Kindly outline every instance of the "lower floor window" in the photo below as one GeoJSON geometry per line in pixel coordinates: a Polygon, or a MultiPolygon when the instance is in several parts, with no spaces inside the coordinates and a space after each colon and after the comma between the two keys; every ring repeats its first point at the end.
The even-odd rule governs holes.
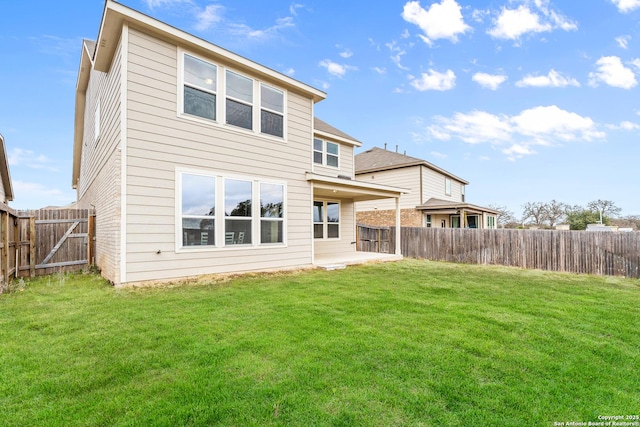
{"type": "Polygon", "coordinates": [[[491,229],[495,229],[496,227],[496,217],[494,216],[488,216],[487,219],[487,228],[491,229]]]}
{"type": "Polygon", "coordinates": [[[427,228],[431,228],[432,226],[432,218],[430,214],[426,214],[425,217],[425,225],[427,228]]]}
{"type": "Polygon", "coordinates": [[[178,181],[176,198],[179,206],[179,233],[182,247],[200,246],[225,247],[240,245],[256,246],[262,244],[281,244],[285,242],[285,185],[280,183],[264,182],[252,179],[237,179],[213,174],[178,171],[176,175],[178,181]]]}
{"type": "Polygon", "coordinates": [[[339,202],[325,201],[313,201],[313,208],[314,238],[319,239],[329,238],[336,239],[340,237],[340,206],[339,202]]]}
{"type": "Polygon", "coordinates": [[[478,228],[478,215],[465,215],[464,218],[465,224],[462,223],[462,217],[459,215],[452,215],[450,218],[451,224],[451,228],[478,228]]]}

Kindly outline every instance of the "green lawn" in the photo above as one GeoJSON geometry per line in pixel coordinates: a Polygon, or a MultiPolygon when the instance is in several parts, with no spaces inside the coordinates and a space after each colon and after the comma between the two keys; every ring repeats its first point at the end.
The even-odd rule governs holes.
{"type": "Polygon", "coordinates": [[[407,260],[397,263],[377,264],[336,271],[314,271],[248,276],[146,289],[113,289],[95,275],[50,276],[27,282],[22,290],[0,296],[0,426],[104,425],[347,426],[550,426],[557,422],[594,422],[601,416],[640,414],[640,281],[500,268],[407,260]]]}

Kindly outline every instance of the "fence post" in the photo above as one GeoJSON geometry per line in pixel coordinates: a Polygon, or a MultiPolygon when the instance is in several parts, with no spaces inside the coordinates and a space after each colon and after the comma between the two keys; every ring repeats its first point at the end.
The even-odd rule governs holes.
{"type": "Polygon", "coordinates": [[[30,277],[35,277],[36,255],[36,230],[35,217],[32,213],[29,218],[29,261],[30,277]]]}
{"type": "Polygon", "coordinates": [[[5,285],[9,283],[9,216],[10,218],[9,212],[4,211],[6,212],[2,212],[2,254],[1,258],[2,266],[2,274],[5,285]]]}

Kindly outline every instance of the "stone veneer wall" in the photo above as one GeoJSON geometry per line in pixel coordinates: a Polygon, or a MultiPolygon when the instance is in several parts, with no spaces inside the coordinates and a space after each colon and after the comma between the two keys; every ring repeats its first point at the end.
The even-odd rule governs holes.
{"type": "MultiPolygon", "coordinates": [[[[373,226],[395,226],[396,212],[395,210],[376,210],[372,211],[356,212],[356,219],[358,224],[361,224],[373,226]]],[[[423,217],[420,211],[413,209],[401,209],[401,226],[410,227],[418,227],[423,226],[423,217]]]]}

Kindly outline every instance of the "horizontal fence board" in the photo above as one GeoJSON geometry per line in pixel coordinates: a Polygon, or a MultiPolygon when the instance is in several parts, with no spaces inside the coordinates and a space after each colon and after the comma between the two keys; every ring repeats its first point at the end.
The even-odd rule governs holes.
{"type": "MultiPolygon", "coordinates": [[[[640,278],[640,232],[607,232],[543,230],[478,229],[403,227],[401,231],[401,250],[404,257],[463,263],[496,265],[584,274],[604,275],[640,278]]],[[[395,248],[393,227],[370,227],[358,225],[358,251],[387,252],[377,248],[395,248]],[[381,230],[388,232],[384,236],[381,230]]]]}

